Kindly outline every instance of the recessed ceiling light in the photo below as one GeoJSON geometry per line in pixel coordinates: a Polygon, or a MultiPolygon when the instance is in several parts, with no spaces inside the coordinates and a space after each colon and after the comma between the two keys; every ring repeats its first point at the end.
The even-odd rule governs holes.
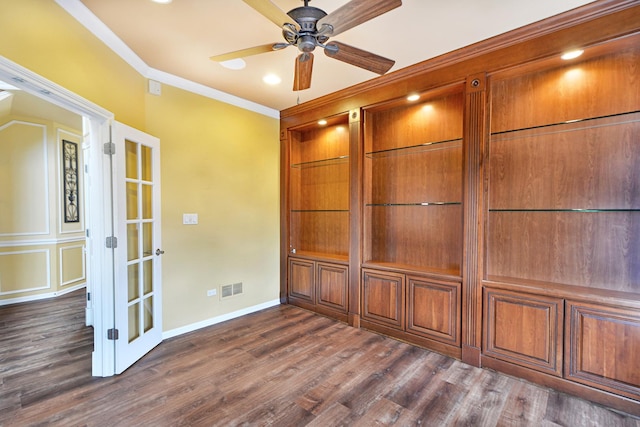
{"type": "Polygon", "coordinates": [[[274,74],[268,74],[263,77],[263,81],[267,84],[272,85],[276,85],[280,83],[281,82],[281,78],[278,76],[274,74]]]}
{"type": "Polygon", "coordinates": [[[323,119],[322,119],[317,122],[319,126],[320,125],[323,126],[327,124],[327,120],[323,119]]]}
{"type": "Polygon", "coordinates": [[[231,60],[219,62],[221,63],[219,64],[228,69],[234,70],[238,70],[243,69],[246,67],[246,62],[241,58],[237,58],[231,60]]]}
{"type": "Polygon", "coordinates": [[[172,2],[172,0],[152,0],[153,2],[161,4],[167,4],[172,2]]]}
{"type": "Polygon", "coordinates": [[[416,94],[412,94],[407,97],[407,99],[408,101],[413,102],[418,100],[419,98],[420,100],[420,95],[416,94]]]}
{"type": "Polygon", "coordinates": [[[565,53],[560,57],[564,60],[568,60],[576,58],[582,55],[584,51],[579,49],[575,50],[569,51],[565,53]]]}

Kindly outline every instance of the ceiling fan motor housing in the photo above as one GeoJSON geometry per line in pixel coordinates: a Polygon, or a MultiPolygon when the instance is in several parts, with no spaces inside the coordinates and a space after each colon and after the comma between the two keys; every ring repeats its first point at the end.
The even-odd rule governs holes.
{"type": "Polygon", "coordinates": [[[283,31],[283,35],[290,44],[296,45],[301,52],[312,52],[318,44],[322,44],[329,40],[327,36],[316,34],[318,33],[316,25],[318,21],[327,15],[323,10],[314,7],[306,6],[293,9],[287,13],[293,20],[299,24],[301,30],[296,34],[286,30],[283,31]]]}

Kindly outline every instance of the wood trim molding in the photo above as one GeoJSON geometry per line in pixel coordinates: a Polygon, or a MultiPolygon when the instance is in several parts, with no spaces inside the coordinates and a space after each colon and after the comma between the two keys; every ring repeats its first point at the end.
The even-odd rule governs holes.
{"type": "MultiPolygon", "coordinates": [[[[486,132],[485,127],[487,107],[487,76],[483,73],[467,77],[466,111],[464,131],[463,168],[465,174],[464,179],[464,227],[463,236],[465,236],[462,267],[463,271],[462,314],[463,345],[468,347],[481,348],[481,326],[482,304],[481,293],[482,267],[480,261],[482,254],[482,246],[481,241],[475,237],[483,234],[482,208],[483,204],[483,170],[482,163],[486,132]]],[[[478,367],[479,360],[475,357],[464,361],[478,367]]]]}
{"type": "Polygon", "coordinates": [[[360,275],[360,268],[362,261],[362,250],[360,242],[362,241],[362,208],[363,192],[360,184],[363,180],[364,160],[363,124],[360,108],[349,111],[350,157],[349,159],[350,195],[349,254],[348,301],[348,325],[358,327],[360,323],[361,292],[360,275]]]}
{"type": "MultiPolygon", "coordinates": [[[[621,36],[637,26],[630,24],[640,13],[637,0],[603,0],[588,4],[508,32],[424,61],[419,63],[347,88],[281,111],[280,114],[281,120],[298,115],[302,113],[342,101],[341,108],[345,107],[345,102],[349,104],[350,99],[364,92],[391,85],[402,80],[406,80],[415,76],[454,65],[546,36],[583,24],[587,24],[601,18],[605,18],[628,9],[637,9],[629,17],[629,25],[623,25],[622,21],[612,18],[618,25],[611,24],[611,28],[600,34],[589,35],[589,42],[592,43],[615,36],[621,36]]],[[[532,52],[524,52],[528,61],[549,53],[556,47],[546,44],[538,53],[532,52]]],[[[517,65],[517,61],[509,65],[517,65]]],[[[588,34],[592,31],[584,31],[588,34]]],[[[438,86],[443,85],[439,81],[438,86]]],[[[518,59],[509,59],[513,61],[518,59]]]]}

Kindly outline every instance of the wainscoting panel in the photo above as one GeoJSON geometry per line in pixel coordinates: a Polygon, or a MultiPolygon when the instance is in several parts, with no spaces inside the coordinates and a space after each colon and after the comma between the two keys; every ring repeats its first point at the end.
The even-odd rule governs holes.
{"type": "Polygon", "coordinates": [[[67,286],[85,280],[85,267],[84,244],[64,247],[59,247],[59,271],[60,277],[59,282],[61,287],[67,286]]]}
{"type": "Polygon", "coordinates": [[[49,234],[49,191],[48,154],[45,125],[20,121],[10,121],[0,127],[0,168],[3,172],[3,184],[0,188],[0,236],[20,236],[49,234]]]}
{"type": "Polygon", "coordinates": [[[50,252],[47,248],[30,250],[10,252],[0,252],[0,296],[30,291],[42,290],[51,288],[51,271],[50,252]]]}

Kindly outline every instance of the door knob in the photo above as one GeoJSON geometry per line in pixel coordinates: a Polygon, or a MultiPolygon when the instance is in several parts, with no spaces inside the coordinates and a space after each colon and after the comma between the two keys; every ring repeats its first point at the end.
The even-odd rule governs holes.
{"type": "Polygon", "coordinates": [[[164,254],[164,251],[159,249],[160,248],[158,248],[155,253],[158,256],[164,254]]]}

